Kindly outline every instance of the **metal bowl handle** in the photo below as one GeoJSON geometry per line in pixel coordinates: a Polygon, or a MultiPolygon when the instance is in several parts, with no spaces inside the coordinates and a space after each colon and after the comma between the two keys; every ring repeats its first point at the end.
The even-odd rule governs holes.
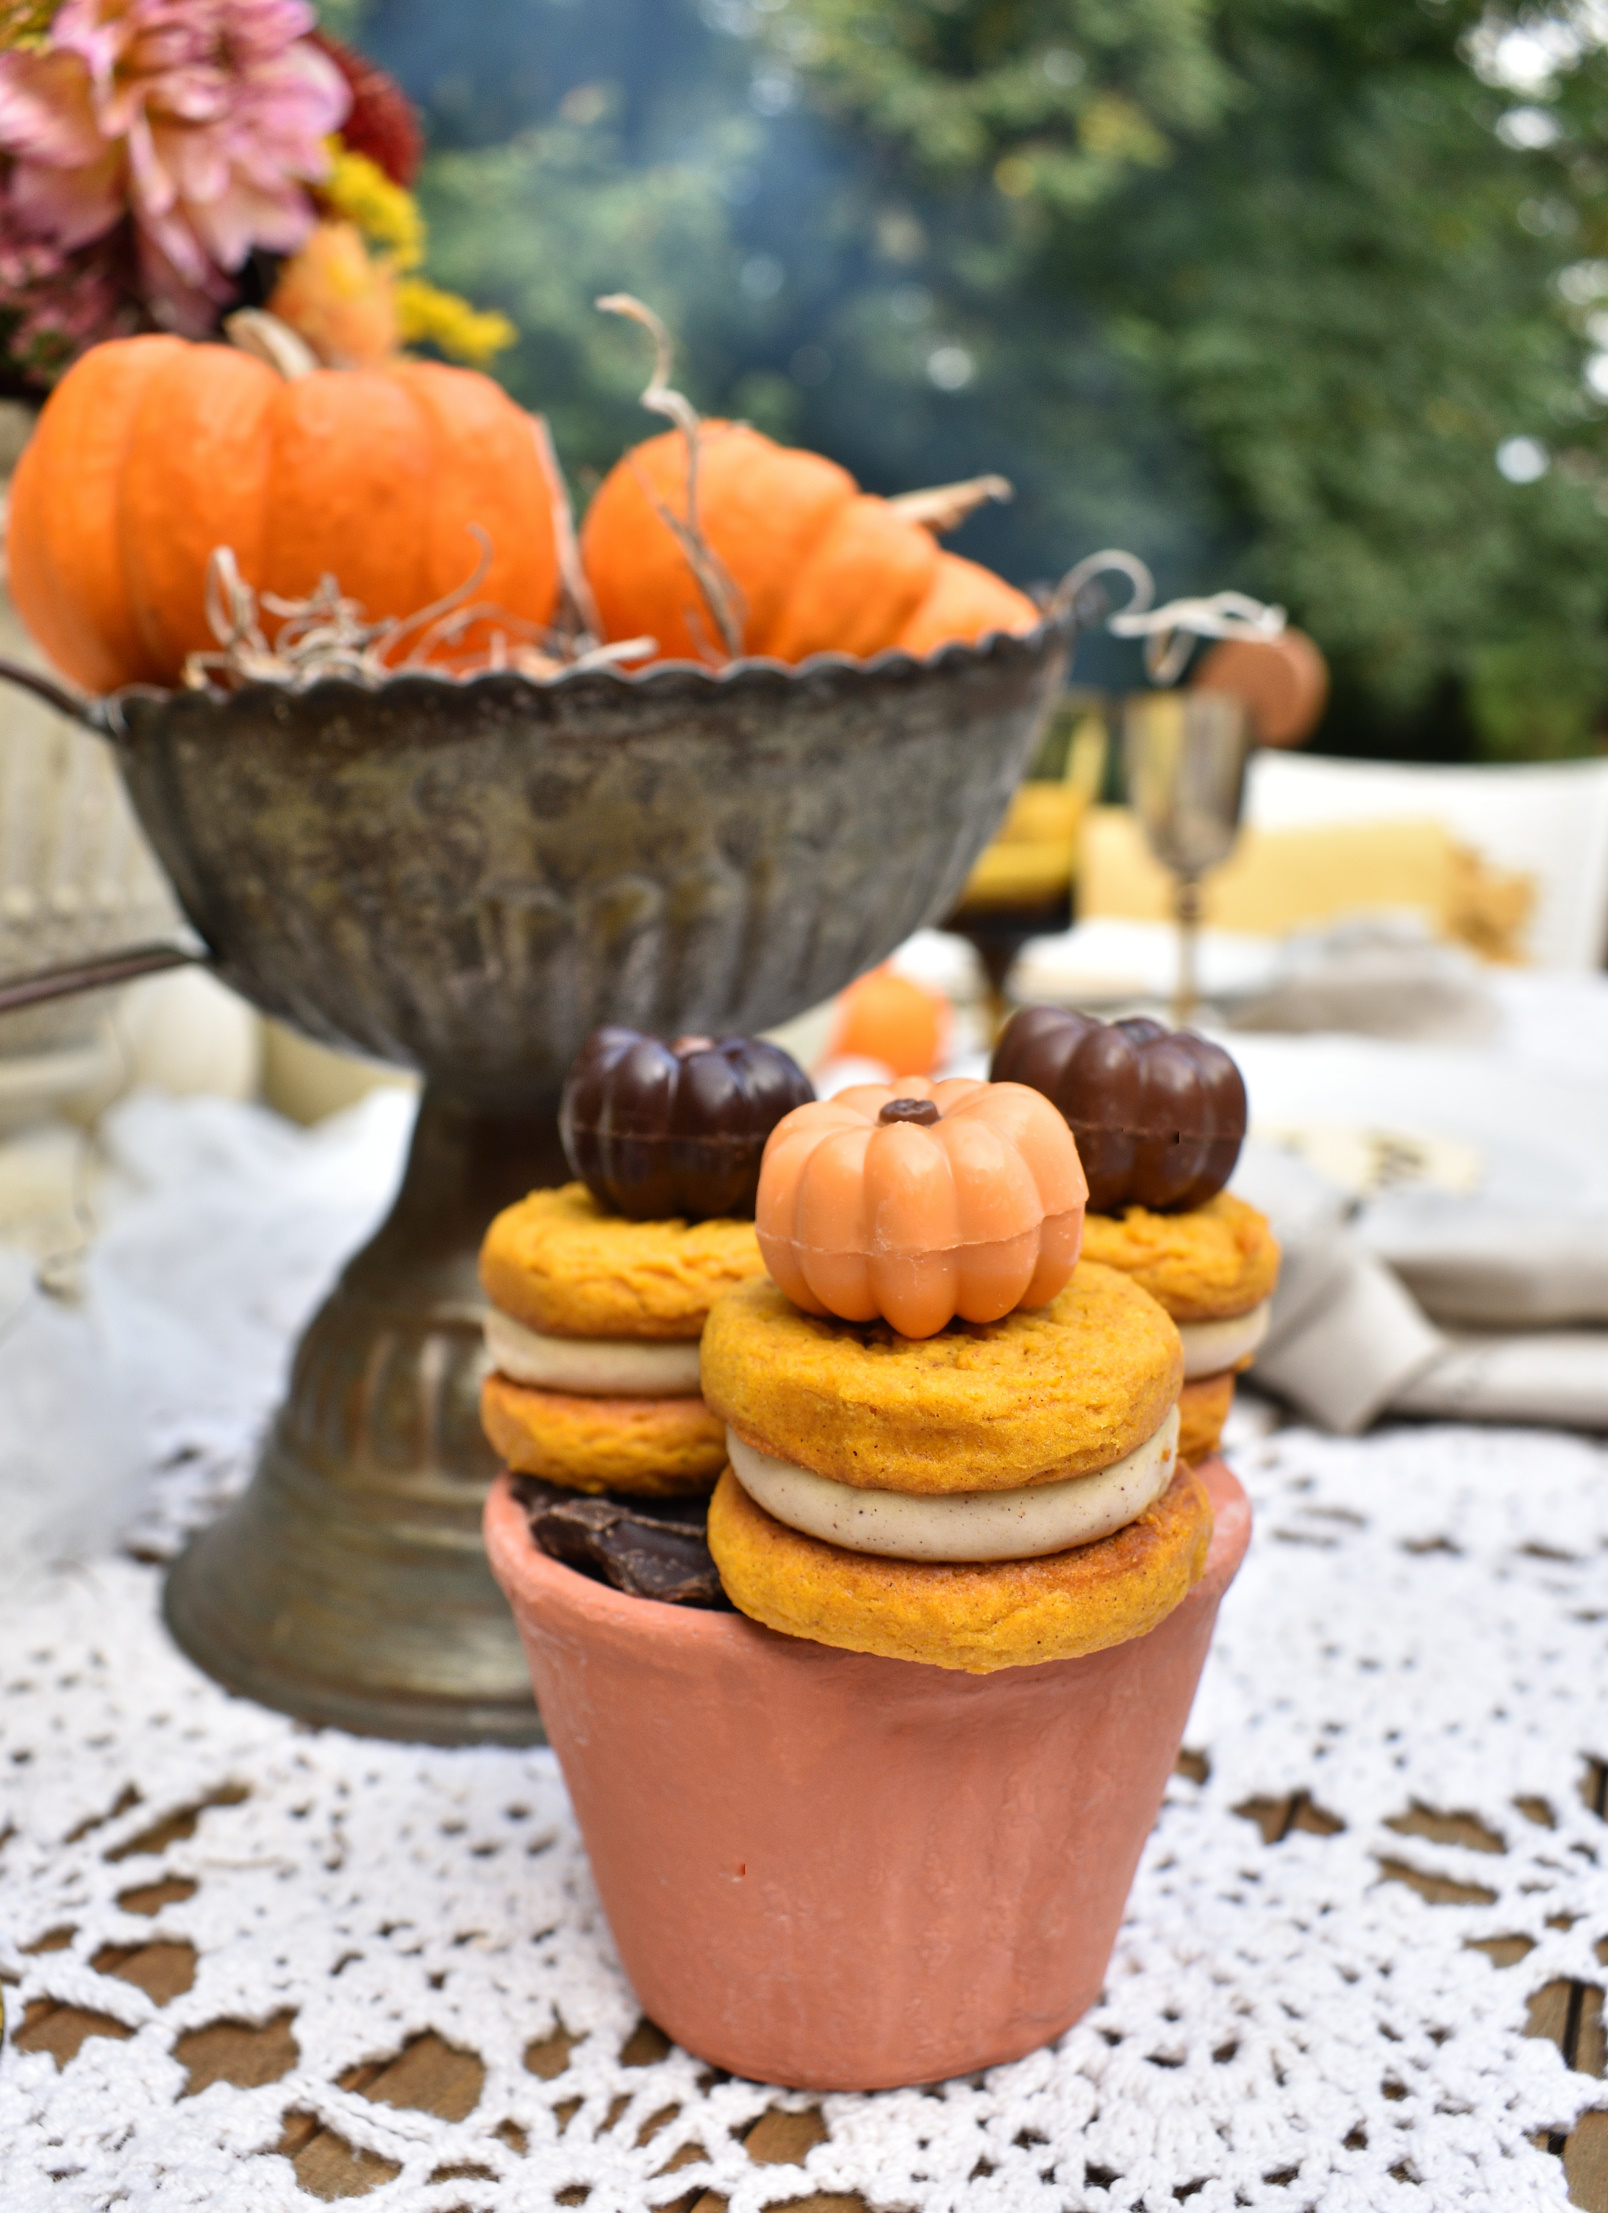
{"type": "Polygon", "coordinates": [[[23,664],[0,657],[0,680],[32,693],[69,719],[103,737],[108,734],[103,701],[74,693],[51,678],[23,664]]]}
{"type": "Polygon", "coordinates": [[[144,976],[188,965],[211,966],[211,956],[168,944],[147,944],[104,954],[84,962],[64,964],[9,978],[0,978],[0,1015],[79,993],[116,987],[144,976]]]}
{"type": "MultiPolygon", "coordinates": [[[[210,955],[169,944],[145,944],[100,954],[87,961],[63,964],[0,980],[0,1015],[79,993],[118,986],[137,978],[186,965],[210,965],[210,955]]],[[[51,678],[22,664],[0,657],[0,680],[32,693],[67,718],[103,738],[110,734],[104,701],[75,694],[51,678]]]]}

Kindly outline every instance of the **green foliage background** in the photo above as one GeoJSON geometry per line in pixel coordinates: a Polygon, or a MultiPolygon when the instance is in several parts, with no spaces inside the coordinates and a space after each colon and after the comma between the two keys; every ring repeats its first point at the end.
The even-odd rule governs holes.
{"type": "Polygon", "coordinates": [[[1167,590],[1237,585],[1283,601],[1332,656],[1337,694],[1320,743],[1344,751],[1532,758],[1593,749],[1608,715],[1608,463],[1601,401],[1583,378],[1608,286],[1608,64],[1552,18],[1530,17],[1523,90],[1493,82],[1501,21],[1463,0],[704,0],[463,0],[341,0],[342,26],[401,76],[427,113],[434,150],[425,176],[434,276],[513,315],[524,335],[500,373],[522,398],[545,409],[583,486],[648,426],[634,405],[644,361],[636,335],[592,311],[599,291],[628,288],[654,303],[683,337],[683,380],[699,404],[833,453],[879,490],[998,468],[1017,481],[1019,500],[968,525],[960,546],[1024,582],[1054,574],[1099,543],[1125,543],[1153,562],[1167,590]],[[1505,481],[1494,453],[1514,436],[1540,441],[1551,463],[1537,482],[1505,481]]]}

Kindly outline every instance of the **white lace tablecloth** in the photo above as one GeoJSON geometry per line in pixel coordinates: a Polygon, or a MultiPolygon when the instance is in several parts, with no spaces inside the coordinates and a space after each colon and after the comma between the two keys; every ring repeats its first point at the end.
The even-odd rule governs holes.
{"type": "MultiPolygon", "coordinates": [[[[210,2208],[255,2213],[311,2204],[279,2145],[289,2116],[307,2115],[376,2160],[375,2213],[515,2213],[584,2201],[592,2213],[692,2204],[710,2190],[740,2213],[818,2193],[858,2193],[870,2207],[1042,2213],[1084,2208],[1522,2209],[1567,2203],[1563,2165],[1545,2146],[1608,2093],[1525,2028],[1528,2000],[1561,1980],[1601,1984],[1608,1947],[1604,1625],[1608,1620],[1608,1452],[1568,1435],[1439,1426],[1340,1441],[1243,1423],[1235,1459],[1258,1508],[1254,1548],[1228,1601],[1187,1742],[1200,1757],[1176,1781],[1144,1859],[1101,2003],[1055,2047],[980,2077],[907,2092],[811,2099],[713,2075],[687,2054],[644,2047],[550,1754],[420,1749],[315,1733],[221,1693],[173,1650],[157,1619],[159,1569],[125,1557],[92,1558],[55,1583],[15,1588],[0,1614],[0,1974],[12,2029],[39,2000],[84,2010],[102,2023],[63,2067],[47,2049],[0,2053],[0,2205],[9,2213],[210,2208]],[[370,2099],[340,2079],[430,2033],[483,2065],[479,2100],[460,2120],[370,2099]],[[253,2087],[190,2081],[195,2039],[218,2021],[279,2030],[283,2071],[253,2087]],[[812,2106],[827,2132],[800,2164],[757,2164],[741,2138],[765,2109],[812,2106]],[[125,1947],[191,1947],[194,1979],[163,2005],[114,1971],[125,1947]],[[1305,1792],[1310,1819],[1271,1844],[1241,1807],[1305,1792]],[[1391,1827],[1414,1809],[1472,1817],[1478,1848],[1391,1827]],[[1428,1904],[1401,1871],[1459,1885],[1461,1902],[1428,1904]],[[154,1852],[140,1842],[184,1811],[194,1816],[154,1852]]],[[[187,1450],[182,1412],[154,1392],[146,1435],[169,1469],[143,1511],[147,1550],[236,1473],[274,1385],[263,1348],[311,1294],[313,1235],[279,1238],[288,1289],[276,1304],[244,1152],[229,1149],[212,1187],[187,1154],[184,1189],[232,1190],[254,1232],[233,1257],[255,1320],[213,1316],[240,1358],[234,1444],[218,1377],[187,1450]]],[[[330,1162],[358,1139],[323,1136],[276,1153],[280,1213],[329,1209],[330,1162]]],[[[353,1124],[369,1152],[396,1134],[353,1124]]],[[[124,1213],[122,1282],[137,1269],[124,1213]]]]}

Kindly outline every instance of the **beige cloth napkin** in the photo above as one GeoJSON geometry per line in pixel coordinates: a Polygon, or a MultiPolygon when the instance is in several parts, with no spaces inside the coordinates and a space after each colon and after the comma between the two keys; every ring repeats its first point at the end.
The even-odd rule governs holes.
{"type": "Polygon", "coordinates": [[[1470,1333],[1451,1337],[1446,1350],[1391,1401],[1393,1411],[1462,1419],[1546,1423],[1592,1430],[1608,1430],[1608,1330],[1555,1331],[1543,1330],[1520,1334],[1470,1333]]]}
{"type": "Polygon", "coordinates": [[[1608,1214],[1599,1207],[1518,1206],[1488,1198],[1414,1189],[1383,1194],[1366,1207],[1357,1232],[1368,1250],[1392,1269],[1436,1321],[1448,1327],[1479,1330],[1544,1328],[1575,1324],[1608,1324],[1608,1214]]]}
{"type": "Polygon", "coordinates": [[[1245,1150],[1232,1188],[1268,1213],[1286,1254],[1268,1336],[1256,1360],[1253,1376],[1323,1428],[1353,1434],[1388,1412],[1608,1430],[1608,1329],[1545,1328],[1538,1323],[1608,1319],[1608,1217],[1532,1214],[1438,1194],[1401,1194],[1362,1210],[1299,1159],[1251,1140],[1245,1150]],[[1477,1332],[1437,1324],[1487,1324],[1477,1332]]]}

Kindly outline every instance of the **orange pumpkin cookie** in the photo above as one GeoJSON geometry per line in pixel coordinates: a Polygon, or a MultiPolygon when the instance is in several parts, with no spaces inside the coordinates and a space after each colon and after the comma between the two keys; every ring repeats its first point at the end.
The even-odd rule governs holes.
{"type": "Polygon", "coordinates": [[[1178,1448],[1180,1459],[1194,1466],[1215,1451],[1234,1398],[1235,1376],[1231,1369],[1185,1382],[1179,1396],[1180,1432],[1178,1448]]]}
{"type": "Polygon", "coordinates": [[[924,1340],[901,1338],[884,1322],[856,1325],[802,1314],[769,1280],[757,1279],[725,1294],[712,1308],[701,1346],[702,1392],[711,1409],[755,1449],[850,1486],[925,1494],[1008,1488],[1090,1474],[1115,1464],[1156,1432],[1178,1395],[1184,1365],[1177,1329],[1150,1295],[1113,1269],[1081,1263],[1057,1298],[1041,1309],[1019,1309],[988,1325],[957,1323],[924,1340]]]}
{"type": "Polygon", "coordinates": [[[731,1219],[638,1221],[607,1213],[580,1182],[537,1192],[497,1215],[486,1235],[480,1257],[481,1282],[493,1305],[545,1335],[603,1339],[697,1340],[712,1303],[720,1293],[763,1272],[753,1223],[731,1219]]]}
{"type": "Polygon", "coordinates": [[[743,1612],[784,1634],[853,1650],[978,1673],[1090,1653],[1143,1635],[1173,1610],[1204,1571],[1214,1519],[1205,1487],[1189,1469],[1181,1467],[1166,1492],[1139,1518],[1096,1543],[1036,1558],[995,1563],[934,1565],[851,1552],[791,1529],[759,1508],[728,1469],[716,1488],[708,1516],[709,1544],[727,1592],[743,1612]]]}
{"type": "Polygon", "coordinates": [[[723,1426],[698,1397],[608,1399],[538,1389],[492,1373],[482,1384],[481,1419],[488,1441],[510,1469],[582,1491],[612,1490],[644,1496],[704,1493],[709,1489],[726,1459],[723,1426]]]}
{"type": "Polygon", "coordinates": [[[1277,1280],[1280,1252],[1265,1216],[1241,1200],[1224,1191],[1199,1208],[1176,1214],[1154,1213],[1140,1206],[1128,1206],[1120,1217],[1086,1216],[1083,1257],[1117,1268],[1155,1297],[1177,1323],[1212,1321],[1247,1313],[1270,1296],[1277,1280]]]}

